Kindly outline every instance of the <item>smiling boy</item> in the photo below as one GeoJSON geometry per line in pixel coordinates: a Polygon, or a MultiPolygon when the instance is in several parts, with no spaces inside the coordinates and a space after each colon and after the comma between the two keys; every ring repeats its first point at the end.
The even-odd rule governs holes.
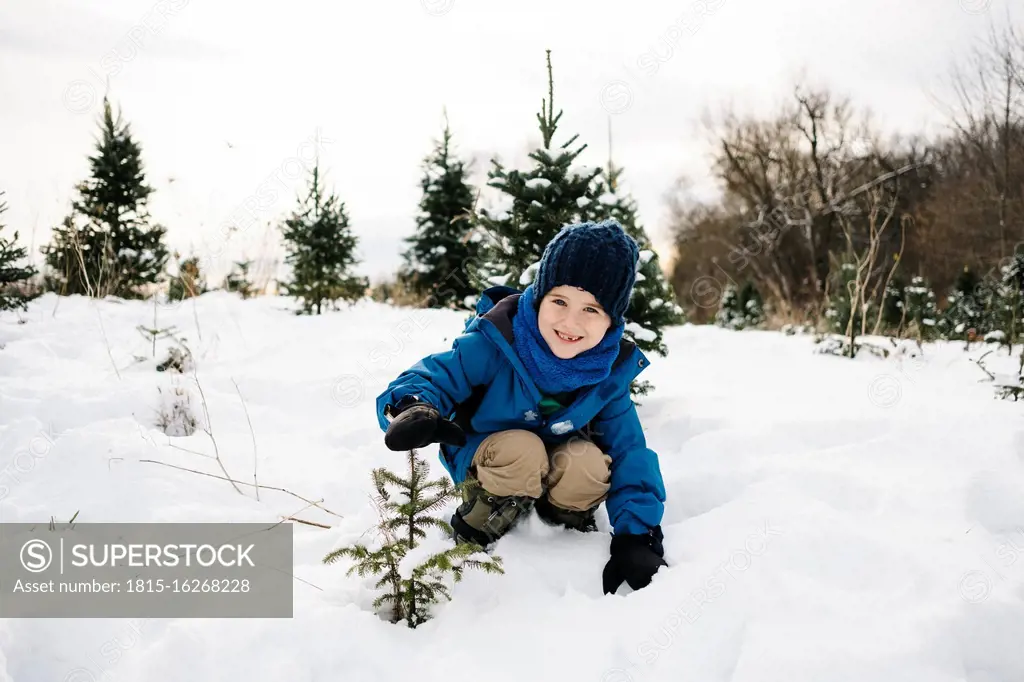
{"type": "Polygon", "coordinates": [[[646,586],[665,561],[661,520],[666,496],[656,453],[648,448],[629,389],[631,382],[650,363],[637,346],[623,336],[625,317],[638,269],[638,246],[616,221],[587,222],[564,227],[545,248],[535,281],[522,292],[501,285],[484,291],[475,316],[448,351],[428,355],[394,379],[377,399],[377,415],[388,449],[402,451],[439,443],[441,459],[455,483],[463,483],[463,500],[451,520],[457,539],[490,547],[533,509],[545,522],[584,532],[596,531],[595,510],[604,502],[614,533],[603,575],[604,592],[613,593],[624,580],[635,590],[646,586]]]}
{"type": "Polygon", "coordinates": [[[611,324],[610,318],[593,295],[581,287],[573,287],[566,285],[559,285],[547,293],[542,300],[538,317],[538,323],[541,334],[554,355],[563,359],[569,359],[596,346],[601,340],[611,324]]]}

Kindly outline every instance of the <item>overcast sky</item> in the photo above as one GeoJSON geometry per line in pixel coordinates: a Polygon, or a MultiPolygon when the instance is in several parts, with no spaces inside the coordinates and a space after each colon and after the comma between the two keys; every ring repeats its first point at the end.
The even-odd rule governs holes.
{"type": "Polygon", "coordinates": [[[305,181],[304,169],[317,148],[329,182],[346,204],[360,242],[361,272],[376,279],[393,271],[399,263],[400,239],[412,232],[419,198],[420,163],[440,131],[445,106],[461,156],[476,160],[476,178],[482,182],[492,155],[521,164],[529,147],[539,141],[535,115],[547,93],[544,49],[552,48],[556,107],[564,110],[557,143],[576,133],[589,145],[580,163],[603,166],[608,156],[608,125],[611,120],[615,161],[625,168],[624,182],[639,202],[642,221],[667,259],[664,195],[682,173],[706,188],[707,159],[698,123],[702,113],[731,103],[744,111],[763,111],[788,96],[798,78],[826,85],[874,111],[880,123],[893,131],[925,131],[944,124],[944,112],[934,103],[952,64],[993,26],[1006,23],[1009,0],[710,0],[670,2],[424,0],[246,2],[229,0],[0,0],[0,186],[10,207],[4,220],[35,253],[67,211],[75,183],[86,177],[105,84],[141,143],[149,181],[155,189],[150,210],[167,228],[174,248],[199,251],[219,275],[232,258],[274,253],[265,228],[288,213],[305,181]],[[225,225],[241,220],[247,229],[226,238],[225,225]],[[260,222],[243,218],[247,206],[260,222]]]}

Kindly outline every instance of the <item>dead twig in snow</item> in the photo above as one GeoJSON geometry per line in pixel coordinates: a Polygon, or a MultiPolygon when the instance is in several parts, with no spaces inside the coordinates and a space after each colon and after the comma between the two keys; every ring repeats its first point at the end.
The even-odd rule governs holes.
{"type": "Polygon", "coordinates": [[[211,459],[215,459],[215,457],[211,455],[179,446],[169,442],[165,446],[175,449],[183,451],[188,453],[193,454],[206,458],[211,459]]]}
{"type": "Polygon", "coordinates": [[[111,350],[108,338],[107,337],[99,309],[94,300],[92,303],[99,321],[101,331],[109,359],[114,368],[119,381],[122,379],[120,372],[114,359],[111,350]]]}
{"type": "Polygon", "coordinates": [[[302,522],[298,519],[291,519],[295,514],[299,514],[308,509],[315,504],[323,501],[323,497],[321,499],[315,502],[310,503],[290,515],[285,515],[281,517],[281,520],[276,522],[266,530],[272,529],[282,524],[286,520],[290,519],[302,522]]]}
{"type": "Polygon", "coordinates": [[[995,381],[995,375],[990,372],[986,369],[982,363],[983,358],[994,351],[989,350],[976,360],[971,361],[977,364],[982,371],[987,375],[991,381],[995,381]]]}
{"type": "Polygon", "coordinates": [[[331,527],[327,525],[297,518],[295,515],[303,512],[312,505],[307,505],[307,506],[291,514],[280,517],[283,519],[274,526],[289,520],[308,525],[326,529],[330,529],[331,527]]]}
{"type": "Polygon", "coordinates": [[[244,398],[241,393],[237,383],[232,377],[232,382],[235,386],[237,392],[242,403],[243,409],[246,415],[253,443],[253,448],[254,466],[253,477],[256,490],[256,499],[259,500],[259,488],[256,474],[257,462],[257,445],[253,427],[244,398]]]}
{"type": "Polygon", "coordinates": [[[193,370],[193,375],[196,381],[196,384],[201,396],[206,422],[204,430],[210,437],[214,447],[215,453],[215,457],[227,480],[230,481],[237,492],[244,495],[234,479],[232,479],[226,469],[220,456],[218,446],[212,431],[212,424],[210,418],[207,401],[196,372],[193,370]]]}
{"type": "Polygon", "coordinates": [[[196,305],[196,296],[193,290],[191,298],[193,302],[193,315],[198,334],[198,338],[201,343],[202,337],[196,305]]]}
{"type": "Polygon", "coordinates": [[[331,529],[331,526],[301,519],[290,516],[282,516],[282,520],[289,520],[297,522],[303,524],[317,527],[327,529],[331,529]]]}
{"type": "MultiPolygon", "coordinates": [[[[223,480],[227,480],[235,484],[252,486],[253,484],[246,482],[238,481],[213,474],[192,469],[156,460],[144,459],[140,459],[139,462],[145,462],[158,464],[185,471],[223,480]]],[[[272,490],[282,492],[298,499],[320,509],[325,512],[339,518],[343,518],[342,516],[322,506],[319,501],[313,501],[284,488],[265,485],[260,486],[265,490],[272,490]]]]}

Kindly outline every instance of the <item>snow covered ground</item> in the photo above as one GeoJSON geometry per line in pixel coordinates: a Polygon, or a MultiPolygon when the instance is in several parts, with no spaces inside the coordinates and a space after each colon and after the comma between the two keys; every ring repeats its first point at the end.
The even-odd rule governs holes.
{"type": "MultiPolygon", "coordinates": [[[[391,378],[422,355],[447,347],[465,319],[461,313],[399,309],[368,302],[317,318],[295,317],[284,299],[241,300],[217,291],[193,303],[158,308],[157,327],[173,326],[186,336],[197,358],[197,378],[154,371],[170,344],[161,339],[155,353],[136,327],[153,325],[153,304],[41,297],[24,316],[6,312],[0,323],[0,521],[120,521],[277,521],[290,514],[331,528],[295,524],[294,619],[7,620],[0,623],[0,682],[230,680],[553,680],[607,682],[660,680],[996,682],[1024,680],[1024,404],[998,400],[974,362],[986,349],[927,344],[924,355],[850,360],[816,354],[810,337],[687,326],[667,331],[670,357],[659,358],[643,376],[658,386],[639,410],[651,445],[660,455],[668,494],[665,527],[668,568],[643,591],[601,595],[601,571],[607,556],[607,536],[554,530],[531,518],[498,545],[506,575],[470,572],[431,621],[414,631],[373,616],[371,578],[346,577],[347,564],[322,565],[325,553],[356,540],[378,520],[369,499],[371,467],[403,467],[401,454],[386,451],[373,412],[374,397],[391,378]],[[176,386],[188,392],[202,424],[201,387],[224,466],[234,478],[280,487],[321,503],[342,519],[271,489],[235,491],[228,482],[140,460],[155,460],[220,475],[207,434],[169,438],[156,424],[162,406],[176,386]]],[[[1012,369],[1004,350],[986,357],[989,369],[1012,369]]],[[[439,477],[443,471],[432,449],[425,451],[439,477]]]]}

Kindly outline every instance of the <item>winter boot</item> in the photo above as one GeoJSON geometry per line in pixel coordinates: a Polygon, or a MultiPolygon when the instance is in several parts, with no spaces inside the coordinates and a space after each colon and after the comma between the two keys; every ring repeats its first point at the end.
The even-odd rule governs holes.
{"type": "Polygon", "coordinates": [[[598,531],[595,518],[596,506],[586,511],[580,511],[565,509],[554,505],[546,494],[536,501],[536,509],[538,517],[551,525],[560,526],[581,532],[589,532],[598,531]]]}
{"type": "Polygon", "coordinates": [[[513,496],[501,497],[492,495],[482,488],[477,480],[468,476],[462,486],[463,502],[452,516],[451,523],[456,543],[463,542],[472,542],[486,548],[503,536],[522,518],[533,508],[534,498],[522,496],[513,496]]]}

